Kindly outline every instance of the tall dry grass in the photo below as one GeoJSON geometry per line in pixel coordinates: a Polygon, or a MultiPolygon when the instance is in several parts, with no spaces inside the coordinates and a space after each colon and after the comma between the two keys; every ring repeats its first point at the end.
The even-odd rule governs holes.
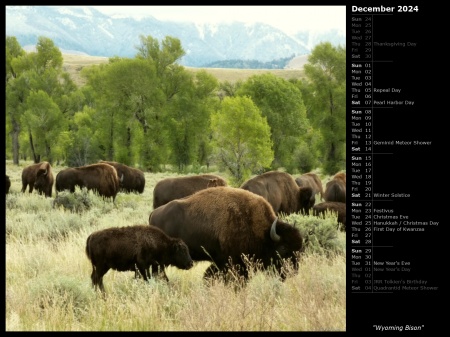
{"type": "MultiPolygon", "coordinates": [[[[134,279],[134,272],[119,272],[111,270],[103,277],[107,295],[105,299],[92,288],[90,277],[92,269],[84,251],[87,236],[95,230],[115,226],[125,226],[147,222],[152,208],[152,192],[156,182],[164,177],[176,175],[169,173],[145,173],[146,186],[143,194],[118,194],[115,206],[90,192],[86,196],[90,201],[89,208],[79,211],[72,211],[58,204],[54,206],[55,196],[48,198],[32,193],[21,193],[21,169],[32,162],[15,166],[7,161],[6,170],[12,181],[10,193],[6,198],[6,312],[5,319],[6,331],[345,331],[346,327],[346,262],[345,249],[327,249],[327,255],[319,250],[308,250],[303,254],[298,274],[293,274],[283,282],[269,272],[256,271],[246,286],[238,284],[226,285],[220,281],[208,285],[203,280],[203,273],[208,266],[209,262],[198,262],[191,270],[185,271],[170,266],[166,272],[170,283],[153,279],[147,283],[140,279],[134,279]]],[[[315,221],[332,223],[336,218],[319,219],[306,216],[294,215],[297,222],[304,226],[315,221]]],[[[338,231],[332,240],[345,244],[345,233],[338,231]]],[[[55,175],[64,167],[54,167],[55,175]]]]}

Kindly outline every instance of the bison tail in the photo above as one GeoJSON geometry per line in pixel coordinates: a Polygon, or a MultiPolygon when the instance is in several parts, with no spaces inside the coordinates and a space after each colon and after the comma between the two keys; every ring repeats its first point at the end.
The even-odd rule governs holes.
{"type": "Polygon", "coordinates": [[[85,251],[87,256],[90,261],[91,259],[90,244],[90,240],[91,236],[90,236],[87,238],[85,251]]]}

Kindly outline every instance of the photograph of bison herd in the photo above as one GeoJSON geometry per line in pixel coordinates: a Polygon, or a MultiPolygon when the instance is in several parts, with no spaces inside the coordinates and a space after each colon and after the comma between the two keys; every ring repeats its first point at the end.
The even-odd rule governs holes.
{"type": "MultiPolygon", "coordinates": [[[[75,240],[84,250],[84,260],[78,264],[90,266],[89,274],[80,277],[89,280],[90,295],[103,300],[105,306],[129,283],[142,287],[143,281],[151,284],[153,288],[168,287],[175,293],[186,292],[185,287],[173,288],[173,284],[184,284],[180,280],[186,277],[187,271],[202,266],[200,283],[209,290],[219,286],[236,293],[246,294],[260,274],[277,281],[278,293],[303,274],[309,259],[318,257],[320,251],[324,259],[333,260],[330,242],[341,236],[345,239],[346,217],[346,172],[338,172],[333,176],[321,176],[318,171],[295,175],[280,171],[269,171],[252,177],[239,186],[230,186],[228,178],[219,173],[173,174],[152,174],[114,161],[103,161],[79,167],[52,167],[49,162],[45,161],[23,167],[20,172],[6,174],[7,242],[28,242],[23,249],[29,249],[30,256],[40,256],[33,242],[46,238],[53,250],[64,249],[57,246],[56,241],[66,247],[75,240]],[[54,230],[40,226],[17,229],[34,216],[41,217],[56,211],[47,227],[56,226],[54,230]],[[90,225],[78,224],[87,214],[90,225]],[[139,199],[145,199],[145,206],[135,206],[139,199]],[[40,238],[29,239],[31,230],[40,238]],[[80,233],[69,240],[72,230],[80,233]],[[134,272],[122,280],[123,272],[134,272]],[[100,219],[109,218],[105,224],[100,219]],[[22,213],[22,218],[17,217],[16,213],[22,213]]],[[[344,308],[328,309],[330,317],[325,324],[270,326],[274,330],[345,330],[345,295],[339,303],[344,308]],[[342,317],[337,322],[332,317],[342,317]],[[339,316],[332,310],[340,310],[339,316]]],[[[18,297],[8,285],[13,283],[14,266],[8,267],[16,253],[7,249],[7,297],[18,297]]],[[[39,296],[40,311],[54,305],[47,297],[39,296]]],[[[240,326],[240,330],[267,330],[265,323],[259,328],[248,322],[249,326],[240,326]]],[[[343,287],[339,290],[345,293],[345,248],[341,268],[343,287]]],[[[85,329],[112,329],[86,324],[85,329]]],[[[40,288],[36,279],[27,291],[40,288]]],[[[57,292],[58,286],[45,287],[50,293],[57,292]]],[[[70,269],[74,268],[68,257],[63,263],[70,269]]],[[[74,305],[62,301],[63,311],[74,305]]],[[[134,327],[129,329],[165,329],[154,325],[154,328],[134,327]]],[[[207,329],[222,329],[212,323],[207,329]]],[[[235,330],[235,326],[222,326],[226,330],[235,330]]],[[[80,301],[81,294],[70,301],[80,301]]],[[[318,314],[304,312],[305,316],[318,314]]],[[[183,329],[172,325],[173,330],[183,329]]]]}

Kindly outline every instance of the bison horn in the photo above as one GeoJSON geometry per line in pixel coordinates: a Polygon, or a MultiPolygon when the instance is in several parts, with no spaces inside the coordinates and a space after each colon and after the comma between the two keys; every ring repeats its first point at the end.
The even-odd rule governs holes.
{"type": "Polygon", "coordinates": [[[124,176],[122,173],[120,180],[120,182],[123,182],[124,176]]]}
{"type": "Polygon", "coordinates": [[[43,174],[46,175],[47,175],[47,168],[43,174]]]}
{"type": "Polygon", "coordinates": [[[275,218],[274,222],[273,222],[271,227],[270,234],[271,239],[275,242],[279,242],[280,241],[280,237],[276,232],[276,226],[277,218],[275,218]]]}

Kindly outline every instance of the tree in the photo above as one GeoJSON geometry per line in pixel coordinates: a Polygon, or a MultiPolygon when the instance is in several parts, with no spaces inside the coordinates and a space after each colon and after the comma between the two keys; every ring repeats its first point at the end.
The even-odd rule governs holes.
{"type": "Polygon", "coordinates": [[[25,100],[26,84],[22,81],[17,81],[17,79],[20,75],[16,68],[15,59],[21,58],[25,55],[25,51],[23,50],[15,37],[7,36],[6,39],[6,135],[10,135],[12,142],[13,163],[17,165],[19,164],[19,152],[20,148],[19,141],[19,137],[21,129],[20,120],[23,109],[22,105],[25,100]]]}
{"type": "Polygon", "coordinates": [[[91,163],[96,162],[99,157],[101,156],[98,144],[98,133],[101,129],[96,126],[95,122],[96,110],[85,106],[83,111],[77,112],[71,122],[71,128],[70,132],[71,136],[69,146],[69,154],[67,160],[69,166],[82,166],[91,163]]]}
{"type": "Polygon", "coordinates": [[[207,161],[209,136],[210,136],[210,115],[215,107],[218,103],[218,99],[214,94],[218,84],[216,79],[205,71],[199,71],[193,75],[186,73],[189,79],[181,91],[173,100],[168,107],[168,128],[169,142],[171,150],[171,163],[175,165],[181,173],[189,164],[200,164],[207,161]]]}
{"type": "Polygon", "coordinates": [[[346,52],[345,48],[340,46],[334,47],[328,42],[324,42],[315,47],[308,59],[309,63],[304,66],[306,76],[308,80],[307,84],[303,84],[303,90],[307,104],[310,108],[309,115],[314,128],[320,129],[323,141],[322,150],[324,162],[324,173],[329,174],[333,174],[345,168],[346,146],[346,52]]]}
{"type": "Polygon", "coordinates": [[[21,123],[25,126],[28,132],[30,145],[32,152],[34,162],[40,162],[43,157],[52,164],[53,160],[51,149],[53,145],[58,139],[58,135],[66,129],[65,120],[62,115],[57,104],[48,96],[46,92],[40,90],[36,92],[31,92],[27,99],[26,105],[29,107],[23,114],[21,123]]]}
{"type": "MultiPolygon", "coordinates": [[[[61,111],[72,113],[70,110],[72,93],[77,90],[69,75],[62,70],[63,57],[60,51],[49,38],[39,37],[35,52],[26,53],[22,51],[15,38],[7,37],[7,67],[6,104],[7,128],[12,136],[12,142],[13,162],[18,165],[20,144],[26,147],[21,152],[32,155],[35,161],[47,160],[51,162],[51,157],[40,158],[44,156],[52,156],[51,148],[52,142],[48,143],[48,139],[40,137],[49,137],[57,134],[53,132],[60,132],[58,124],[53,124],[56,130],[51,130],[38,123],[42,118],[52,120],[52,114],[61,114],[61,111]],[[36,120],[39,125],[49,132],[48,135],[29,123],[36,120]],[[37,98],[43,98],[44,102],[36,102],[37,98]],[[24,137],[28,138],[28,142],[22,142],[24,137]],[[46,107],[50,109],[47,113],[43,111],[46,107]],[[32,94],[35,96],[29,99],[32,94]],[[26,128],[21,127],[26,124],[26,128]],[[23,134],[24,130],[27,134],[23,134]]],[[[61,125],[68,121],[65,116],[61,115],[61,125]]]]}
{"type": "Polygon", "coordinates": [[[219,110],[211,115],[211,125],[213,136],[214,155],[218,163],[231,173],[231,183],[240,186],[252,173],[270,165],[274,156],[272,148],[272,142],[270,138],[270,128],[265,117],[262,116],[260,111],[250,98],[246,96],[238,97],[225,97],[222,102],[219,110]]]}
{"type": "Polygon", "coordinates": [[[298,150],[304,136],[309,128],[309,122],[306,116],[306,110],[303,102],[301,93],[297,86],[288,81],[271,74],[265,74],[261,75],[256,75],[251,77],[241,85],[237,91],[237,95],[248,95],[260,110],[263,116],[265,116],[271,129],[271,138],[274,145],[274,162],[270,164],[273,169],[284,167],[290,172],[298,168],[298,164],[295,160],[293,153],[298,150]]]}

